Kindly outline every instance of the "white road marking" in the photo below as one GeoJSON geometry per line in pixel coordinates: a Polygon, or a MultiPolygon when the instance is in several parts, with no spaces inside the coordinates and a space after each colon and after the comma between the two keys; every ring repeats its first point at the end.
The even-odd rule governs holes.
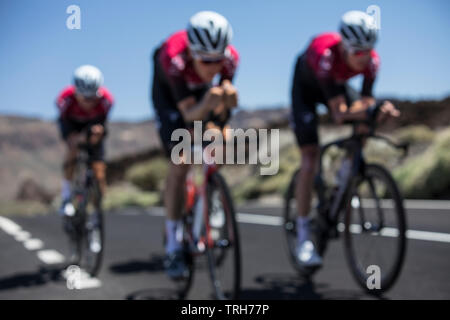
{"type": "MultiPolygon", "coordinates": [[[[450,200],[416,200],[410,199],[408,200],[404,200],[404,205],[405,209],[418,210],[434,210],[443,211],[443,213],[450,213],[450,200]]],[[[283,208],[284,204],[283,200],[276,200],[269,204],[265,204],[263,208],[283,208]]],[[[382,208],[392,208],[392,201],[387,200],[382,202],[382,208]]],[[[363,199],[363,207],[372,208],[375,206],[369,201],[363,199]]],[[[252,209],[261,207],[261,205],[256,202],[247,206],[247,207],[252,209]]],[[[296,204],[293,204],[294,209],[296,204]]],[[[410,212],[413,213],[418,213],[416,212],[410,212]]]]}
{"type": "Polygon", "coordinates": [[[432,241],[443,242],[450,243],[450,234],[444,233],[433,232],[414,230],[408,230],[406,234],[409,239],[423,240],[432,241]]]}
{"type": "Polygon", "coordinates": [[[24,242],[24,247],[28,250],[32,250],[30,251],[42,249],[44,244],[43,243],[41,240],[37,239],[29,239],[24,242]]]}
{"type": "Polygon", "coordinates": [[[244,213],[237,213],[237,221],[243,223],[247,223],[258,224],[276,226],[281,226],[283,221],[282,217],[276,216],[260,215],[244,213]]]}
{"type": "MultiPolygon", "coordinates": [[[[284,220],[280,217],[274,216],[261,215],[244,213],[237,213],[237,221],[243,223],[258,224],[274,226],[281,226],[284,220]]],[[[450,243],[450,234],[446,233],[432,232],[427,231],[411,230],[407,230],[406,237],[409,239],[415,240],[434,241],[439,242],[450,243]]],[[[384,228],[381,233],[381,236],[392,237],[396,237],[398,234],[398,229],[392,228],[384,228]]],[[[361,233],[361,226],[353,224],[350,228],[351,233],[361,233]]],[[[343,226],[338,226],[338,231],[343,231],[343,226]]]]}
{"type": "MultiPolygon", "coordinates": [[[[255,224],[273,226],[281,226],[283,223],[283,218],[279,216],[262,215],[239,212],[237,215],[237,221],[241,223],[255,224]]],[[[406,235],[408,239],[417,240],[432,241],[439,242],[450,243],[450,234],[446,233],[434,232],[415,230],[407,230],[406,235]]],[[[381,236],[392,237],[396,237],[398,234],[398,230],[394,228],[384,228],[381,233],[381,236]]],[[[356,233],[361,233],[361,227],[357,225],[351,225],[351,232],[356,233]]],[[[153,211],[148,211],[149,214],[153,216],[164,216],[159,207],[157,212],[153,211]]],[[[338,230],[342,232],[344,229],[344,225],[338,225],[338,230]]]]}
{"type": "MultiPolygon", "coordinates": [[[[47,264],[57,264],[65,262],[65,257],[57,251],[49,249],[44,250],[40,250],[45,246],[42,240],[34,238],[31,238],[31,234],[21,228],[18,224],[11,220],[7,218],[0,216],[0,228],[6,233],[14,237],[16,241],[23,242],[24,247],[28,250],[33,251],[37,250],[37,257],[43,262],[47,264]]],[[[81,275],[80,280],[78,284],[77,289],[83,289],[96,288],[101,286],[102,284],[100,280],[96,278],[91,277],[87,272],[81,269],[81,275]]]]}
{"type": "Polygon", "coordinates": [[[3,231],[12,236],[17,236],[22,230],[20,226],[11,220],[7,218],[0,216],[0,227],[3,231]]]}
{"type": "Polygon", "coordinates": [[[16,241],[23,242],[31,238],[31,234],[29,232],[25,231],[21,230],[23,231],[20,231],[20,232],[16,234],[15,239],[16,241]]]}
{"type": "Polygon", "coordinates": [[[450,213],[450,201],[444,200],[407,200],[405,201],[404,201],[406,210],[407,209],[415,209],[434,210],[448,210],[448,213],[450,213]]]}
{"type": "Polygon", "coordinates": [[[37,255],[40,260],[47,264],[56,264],[64,262],[65,259],[64,256],[55,250],[41,250],[37,252],[37,255]]]}

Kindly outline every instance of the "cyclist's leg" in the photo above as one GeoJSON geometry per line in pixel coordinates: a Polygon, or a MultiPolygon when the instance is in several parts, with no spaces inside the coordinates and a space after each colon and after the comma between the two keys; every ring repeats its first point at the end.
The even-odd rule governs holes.
{"type": "Polygon", "coordinates": [[[84,128],[83,134],[87,134],[89,144],[93,147],[89,150],[92,163],[92,169],[95,177],[99,185],[101,195],[105,195],[107,186],[106,179],[106,164],[104,160],[105,152],[105,148],[104,139],[106,134],[104,121],[95,121],[91,123],[84,128]]]}
{"type": "Polygon", "coordinates": [[[294,132],[301,151],[301,165],[302,169],[297,178],[296,189],[297,209],[300,217],[307,217],[309,213],[313,184],[316,171],[319,153],[318,140],[318,118],[316,112],[316,104],[319,100],[317,88],[313,88],[312,85],[307,85],[305,79],[308,73],[305,57],[303,55],[298,58],[295,68],[292,90],[292,108],[290,118],[291,126],[294,132]]]}
{"type": "Polygon", "coordinates": [[[304,242],[308,237],[308,232],[307,227],[309,220],[309,213],[311,209],[312,193],[314,184],[314,180],[317,173],[319,154],[317,127],[317,120],[315,115],[306,109],[305,111],[294,111],[297,113],[294,117],[295,126],[294,130],[301,153],[301,169],[297,177],[295,193],[298,214],[297,227],[302,230],[298,230],[298,240],[299,244],[304,242]]]}
{"type": "Polygon", "coordinates": [[[74,171],[75,165],[75,161],[77,153],[77,149],[76,142],[77,142],[80,129],[78,125],[72,121],[68,120],[58,119],[59,124],[60,132],[62,138],[65,142],[66,146],[66,151],[64,156],[63,165],[63,176],[61,193],[62,205],[62,209],[70,199],[71,195],[71,182],[73,178],[74,171]]]}
{"type": "Polygon", "coordinates": [[[105,194],[107,185],[106,180],[106,164],[104,160],[104,144],[102,140],[94,149],[93,151],[92,158],[93,162],[92,163],[92,169],[94,173],[94,175],[99,185],[100,191],[100,192],[103,196],[105,194]]]}
{"type": "Polygon", "coordinates": [[[171,160],[171,152],[173,147],[178,143],[171,140],[172,132],[177,129],[186,128],[186,124],[176,106],[176,102],[172,97],[171,89],[163,82],[163,77],[157,59],[157,50],[153,56],[154,64],[154,73],[152,87],[152,100],[161,142],[168,160],[168,167],[169,165],[164,194],[164,203],[166,210],[166,235],[167,239],[166,248],[166,253],[171,254],[182,249],[182,243],[176,239],[176,230],[181,226],[184,201],[185,179],[190,166],[186,164],[175,165],[171,160]]]}
{"type": "Polygon", "coordinates": [[[301,56],[297,62],[294,75],[294,79],[292,89],[292,105],[291,122],[301,153],[301,169],[297,177],[295,194],[296,196],[298,215],[297,222],[297,233],[298,237],[297,254],[299,262],[308,266],[321,265],[321,258],[316,252],[310,240],[310,220],[309,213],[311,208],[312,194],[315,176],[317,172],[319,155],[318,136],[318,119],[315,108],[318,100],[317,94],[318,90],[309,86],[304,83],[305,62],[301,56]]]}
{"type": "MultiPolygon", "coordinates": [[[[171,152],[174,144],[169,140],[173,131],[179,128],[183,128],[183,124],[179,123],[178,124],[170,122],[168,118],[164,115],[164,112],[160,112],[158,116],[160,123],[159,128],[160,137],[166,153],[168,161],[168,173],[166,179],[164,194],[164,204],[166,211],[166,219],[165,223],[166,237],[166,245],[165,249],[167,256],[164,263],[167,273],[170,278],[177,279],[187,276],[187,265],[186,265],[182,239],[177,237],[177,232],[182,226],[182,219],[185,191],[185,184],[186,178],[190,165],[186,164],[175,164],[171,158],[171,152]]],[[[178,116],[181,118],[181,114],[178,116]]]]}

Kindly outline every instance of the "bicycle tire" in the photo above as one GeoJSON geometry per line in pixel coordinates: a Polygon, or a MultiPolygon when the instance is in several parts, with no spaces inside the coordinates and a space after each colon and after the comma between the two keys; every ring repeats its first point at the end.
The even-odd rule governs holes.
{"type": "Polygon", "coordinates": [[[97,181],[95,179],[92,185],[91,185],[87,194],[87,202],[84,207],[83,232],[82,243],[81,260],[80,262],[82,266],[91,277],[93,277],[97,275],[101,269],[103,257],[105,241],[104,242],[105,237],[104,218],[102,206],[102,199],[100,189],[97,181]],[[91,237],[95,231],[98,231],[99,240],[100,247],[96,253],[91,250],[91,237]],[[94,210],[93,213],[87,212],[88,204],[91,204],[94,210]],[[93,261],[88,261],[87,254],[91,253],[93,254],[93,261]],[[91,214],[96,216],[94,219],[94,225],[90,225],[91,214]]]}
{"type": "MultiPolygon", "coordinates": [[[[185,262],[187,266],[188,272],[188,276],[181,279],[174,280],[176,288],[176,292],[179,300],[183,300],[186,299],[192,285],[194,277],[195,271],[195,260],[194,256],[190,250],[188,241],[184,238],[183,246],[183,250],[185,262]]],[[[183,233],[187,232],[186,229],[190,227],[186,225],[186,219],[183,219],[184,227],[183,233]]],[[[166,235],[165,231],[164,233],[165,237],[166,235]]]]}
{"type": "Polygon", "coordinates": [[[399,276],[405,259],[407,243],[406,236],[407,223],[401,194],[394,180],[389,172],[382,166],[374,164],[367,164],[364,170],[364,176],[358,176],[353,180],[348,193],[348,196],[344,210],[345,214],[344,220],[345,225],[344,236],[344,248],[346,255],[346,259],[351,271],[353,277],[360,287],[361,287],[369,293],[374,295],[378,295],[390,289],[395,283],[399,276]],[[392,197],[392,203],[395,204],[395,216],[398,223],[398,249],[395,255],[395,260],[393,264],[393,268],[380,280],[380,288],[375,288],[369,289],[367,283],[368,275],[365,268],[360,268],[361,264],[355,252],[355,244],[352,240],[352,213],[356,211],[350,209],[353,207],[351,203],[357,187],[363,182],[370,177],[375,177],[385,183],[392,197]]]}
{"type": "Polygon", "coordinates": [[[219,190],[224,212],[224,222],[217,232],[222,238],[222,231],[226,239],[219,239],[212,249],[207,242],[205,251],[207,258],[210,277],[216,299],[221,300],[231,299],[234,300],[238,299],[241,286],[241,276],[242,270],[240,240],[234,207],[227,184],[222,176],[216,172],[211,177],[207,187],[207,197],[209,212],[209,216],[211,215],[212,201],[212,194],[215,188],[219,190]],[[229,291],[224,287],[225,281],[219,278],[220,270],[226,263],[228,259],[233,259],[231,264],[232,272],[229,291]],[[226,244],[225,246],[215,245],[221,243],[226,244]],[[231,255],[229,251],[229,248],[233,249],[231,255]]]}

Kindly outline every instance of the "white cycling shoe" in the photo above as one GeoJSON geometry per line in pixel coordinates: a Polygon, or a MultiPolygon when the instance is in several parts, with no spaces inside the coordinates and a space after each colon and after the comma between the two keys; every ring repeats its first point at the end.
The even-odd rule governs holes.
{"type": "Polygon", "coordinates": [[[309,240],[307,240],[302,243],[296,248],[296,254],[297,260],[300,266],[303,267],[318,267],[322,266],[323,262],[321,257],[317,252],[315,248],[313,243],[309,240]]]}

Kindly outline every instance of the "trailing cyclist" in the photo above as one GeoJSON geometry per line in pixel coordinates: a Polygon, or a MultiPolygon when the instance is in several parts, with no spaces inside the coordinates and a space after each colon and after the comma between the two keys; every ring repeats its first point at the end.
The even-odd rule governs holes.
{"type": "Polygon", "coordinates": [[[191,17],[186,30],[179,31],[171,35],[153,54],[154,71],[152,89],[152,99],[158,124],[160,137],[169,161],[169,167],[164,196],[164,202],[166,210],[166,233],[167,237],[166,250],[167,257],[165,264],[169,277],[174,278],[182,277],[186,271],[181,239],[176,238],[176,230],[181,227],[186,175],[189,169],[189,165],[185,164],[176,165],[170,161],[171,151],[177,142],[171,141],[171,136],[173,131],[180,128],[190,129],[194,120],[211,121],[216,124],[222,129],[230,117],[230,110],[237,105],[237,91],[232,82],[239,60],[237,51],[230,43],[232,36],[232,30],[228,20],[218,13],[208,11],[202,11],[191,17]],[[218,82],[214,84],[215,76],[219,76],[218,82]]]}
{"type": "MultiPolygon", "coordinates": [[[[297,224],[297,258],[300,266],[315,267],[321,266],[322,260],[311,240],[310,233],[310,219],[308,215],[310,211],[313,185],[317,169],[319,154],[318,117],[315,108],[318,103],[326,104],[336,124],[342,124],[346,121],[367,119],[377,109],[373,108],[375,101],[372,90],[378,71],[380,59],[374,48],[377,38],[377,31],[373,18],[362,11],[349,11],[342,16],[338,32],[330,32],[321,34],[313,39],[306,50],[297,58],[292,85],[292,126],[301,151],[301,164],[302,168],[298,174],[295,193],[298,213],[297,224]],[[360,74],[364,76],[361,92],[356,92],[346,83],[349,79],[360,74]]],[[[397,117],[400,113],[388,100],[382,104],[376,120],[381,121],[390,116],[397,117]]]]}
{"type": "Polygon", "coordinates": [[[64,159],[62,188],[61,195],[62,201],[60,209],[60,214],[64,216],[69,216],[74,214],[74,208],[71,202],[71,182],[73,177],[78,144],[82,142],[87,142],[93,146],[91,155],[93,160],[92,167],[95,176],[99,184],[101,193],[104,194],[106,187],[106,166],[104,162],[104,146],[103,139],[106,134],[105,126],[108,114],[113,106],[113,97],[109,91],[103,86],[103,75],[99,69],[90,65],[83,65],[75,70],[73,80],[73,85],[66,87],[60,94],[57,99],[56,104],[59,111],[59,116],[58,121],[61,135],[66,145],[66,153],[64,159]],[[89,141],[86,141],[86,137],[89,137],[89,141]]]}

